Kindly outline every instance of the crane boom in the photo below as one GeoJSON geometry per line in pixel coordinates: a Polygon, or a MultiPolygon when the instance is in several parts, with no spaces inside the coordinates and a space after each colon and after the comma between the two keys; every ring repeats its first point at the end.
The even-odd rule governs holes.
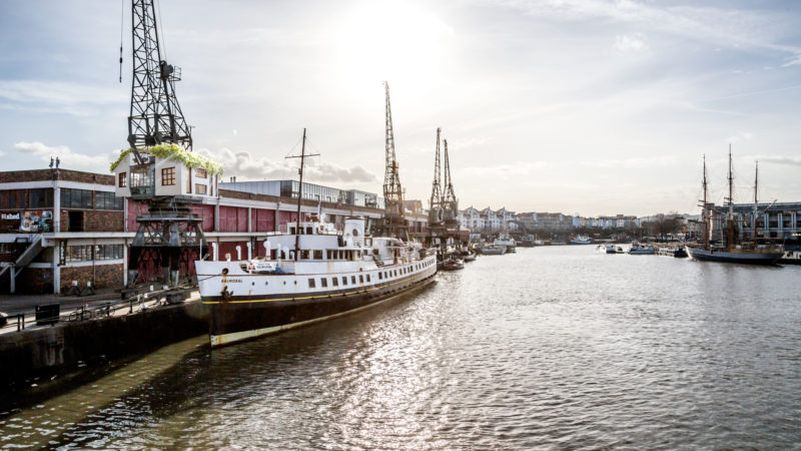
{"type": "Polygon", "coordinates": [[[175,94],[175,82],[181,79],[180,68],[170,65],[162,57],[160,47],[154,0],[132,0],[132,63],[133,67],[130,112],[128,119],[128,142],[139,164],[143,164],[144,160],[138,150],[144,148],[164,143],[176,144],[188,150],[192,148],[191,130],[186,122],[175,94]]]}
{"type": "Polygon", "coordinates": [[[441,128],[437,128],[436,133],[435,158],[434,163],[434,176],[432,184],[432,191],[430,199],[429,222],[429,226],[439,224],[442,220],[442,193],[441,180],[440,149],[440,144],[441,128]]]}
{"type": "Polygon", "coordinates": [[[385,203],[385,214],[381,232],[404,239],[408,239],[408,226],[405,218],[403,200],[403,190],[399,178],[398,163],[396,157],[393,125],[392,121],[390,95],[388,82],[384,81],[385,93],[385,174],[383,188],[385,203]]]}

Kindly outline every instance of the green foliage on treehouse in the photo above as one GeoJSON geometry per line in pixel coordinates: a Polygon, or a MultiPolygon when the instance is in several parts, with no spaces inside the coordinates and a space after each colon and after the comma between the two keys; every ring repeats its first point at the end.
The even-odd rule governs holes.
{"type": "MultiPolygon", "coordinates": [[[[193,152],[191,152],[175,144],[161,144],[159,145],[137,150],[142,154],[148,154],[161,159],[165,159],[178,162],[189,168],[200,168],[205,169],[210,175],[220,175],[224,172],[222,166],[218,163],[210,159],[193,152]]],[[[134,150],[132,147],[121,151],[119,157],[110,165],[110,169],[113,173],[121,162],[129,156],[134,150]]]]}

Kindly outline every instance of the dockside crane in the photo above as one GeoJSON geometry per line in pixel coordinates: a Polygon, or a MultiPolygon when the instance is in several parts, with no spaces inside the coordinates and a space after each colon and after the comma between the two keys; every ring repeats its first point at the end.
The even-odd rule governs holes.
{"type": "Polygon", "coordinates": [[[444,226],[449,230],[458,229],[459,225],[458,218],[459,213],[458,202],[454,192],[451,175],[449,161],[448,146],[447,139],[443,140],[444,152],[444,191],[441,206],[443,213],[443,218],[444,226]]]}
{"type": "Polygon", "coordinates": [[[385,209],[384,216],[378,226],[378,232],[382,234],[408,240],[409,236],[407,223],[404,210],[403,191],[399,177],[398,164],[396,156],[393,124],[391,110],[390,94],[388,82],[384,81],[385,93],[385,171],[383,187],[383,191],[385,202],[385,209]]]}
{"type": "MultiPolygon", "coordinates": [[[[128,253],[128,286],[158,282],[176,288],[184,278],[194,282],[194,260],[203,258],[206,253],[206,243],[201,226],[202,218],[192,212],[193,205],[201,202],[200,189],[197,183],[193,192],[193,165],[176,163],[175,153],[191,152],[193,144],[191,129],[187,124],[175,92],[175,83],[181,80],[181,69],[169,64],[162,55],[154,0],[132,0],[132,79],[127,141],[131,158],[125,172],[118,172],[119,187],[129,189],[131,200],[147,206],[147,212],[136,217],[138,228],[128,253]],[[165,149],[173,153],[170,158],[172,168],[159,166],[161,182],[156,184],[157,155],[164,155],[165,149]],[[170,191],[164,186],[170,179],[176,187],[170,191]]],[[[211,194],[216,182],[208,175],[203,194],[211,194]]]]}
{"type": "Polygon", "coordinates": [[[443,217],[442,210],[442,198],[441,175],[440,154],[441,128],[437,128],[436,131],[435,157],[434,164],[434,176],[432,184],[432,190],[429,205],[429,231],[441,225],[443,217]]]}

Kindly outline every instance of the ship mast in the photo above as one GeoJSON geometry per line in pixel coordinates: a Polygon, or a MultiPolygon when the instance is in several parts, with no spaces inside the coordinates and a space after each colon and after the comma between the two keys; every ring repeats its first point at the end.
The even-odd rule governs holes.
{"type": "Polygon", "coordinates": [[[726,231],[727,229],[727,237],[726,246],[729,250],[733,247],[734,243],[735,234],[733,192],[733,184],[732,161],[731,144],[729,145],[728,178],[728,198],[726,199],[728,203],[727,224],[726,231]]]}
{"type": "Polygon", "coordinates": [[[299,158],[300,160],[299,175],[299,185],[297,205],[297,216],[296,220],[294,261],[299,261],[300,249],[301,217],[301,211],[303,187],[303,176],[306,157],[307,158],[320,155],[318,154],[305,154],[306,140],[306,128],[303,129],[301,155],[292,155],[285,157],[286,159],[299,158]]]}
{"type": "Polygon", "coordinates": [[[752,221],[751,228],[752,226],[752,239],[756,242],[757,235],[756,228],[758,212],[758,159],[755,164],[755,170],[754,193],[754,201],[752,221]]]}
{"type": "Polygon", "coordinates": [[[709,223],[710,219],[708,213],[708,190],[707,171],[705,155],[703,155],[703,166],[702,185],[703,189],[702,210],[702,223],[703,245],[706,250],[709,246],[709,223]]]}

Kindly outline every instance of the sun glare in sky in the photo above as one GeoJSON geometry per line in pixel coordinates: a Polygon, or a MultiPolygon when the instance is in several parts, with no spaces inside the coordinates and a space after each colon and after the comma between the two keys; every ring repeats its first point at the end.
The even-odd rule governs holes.
{"type": "Polygon", "coordinates": [[[440,72],[437,68],[445,54],[446,42],[454,31],[435,15],[413,4],[397,1],[364,2],[348,12],[338,21],[334,31],[336,50],[336,64],[345,83],[363,87],[367,83],[385,80],[404,85],[406,89],[419,92],[436,83],[440,72]]]}

